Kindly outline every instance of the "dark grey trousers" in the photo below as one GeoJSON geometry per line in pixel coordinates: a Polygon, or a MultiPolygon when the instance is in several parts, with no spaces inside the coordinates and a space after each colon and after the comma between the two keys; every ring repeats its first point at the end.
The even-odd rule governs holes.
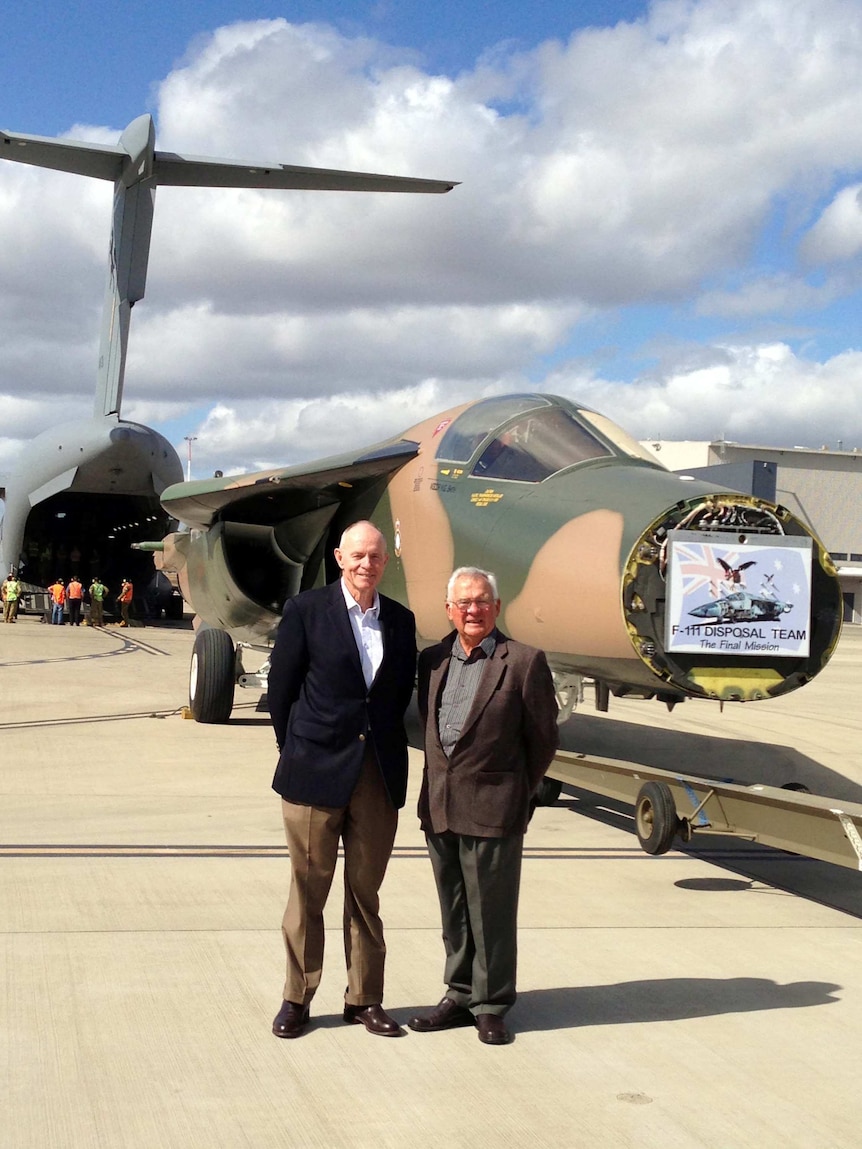
{"type": "Polygon", "coordinates": [[[447,996],[474,1014],[490,1013],[502,1016],[514,1003],[516,994],[517,938],[517,914],[523,844],[522,834],[497,839],[459,835],[447,831],[439,835],[429,833],[426,837],[440,903],[446,960],[444,978],[448,987],[447,996]]]}

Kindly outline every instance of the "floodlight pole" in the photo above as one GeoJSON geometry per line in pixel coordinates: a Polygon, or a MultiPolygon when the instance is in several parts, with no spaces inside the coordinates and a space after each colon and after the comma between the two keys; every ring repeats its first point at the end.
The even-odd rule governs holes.
{"type": "Polygon", "coordinates": [[[186,477],[187,481],[191,481],[192,448],[192,443],[197,440],[197,436],[185,436],[184,438],[188,445],[187,456],[187,472],[186,477]]]}

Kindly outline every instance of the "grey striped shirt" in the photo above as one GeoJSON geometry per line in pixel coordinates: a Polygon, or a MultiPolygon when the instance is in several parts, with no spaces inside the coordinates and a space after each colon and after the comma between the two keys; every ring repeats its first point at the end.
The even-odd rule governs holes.
{"type": "Polygon", "coordinates": [[[487,659],[494,653],[497,642],[496,629],[467,656],[458,637],[454,640],[438,716],[438,729],[444,754],[449,757],[455,744],[460,736],[463,726],[474,700],[487,659]]]}

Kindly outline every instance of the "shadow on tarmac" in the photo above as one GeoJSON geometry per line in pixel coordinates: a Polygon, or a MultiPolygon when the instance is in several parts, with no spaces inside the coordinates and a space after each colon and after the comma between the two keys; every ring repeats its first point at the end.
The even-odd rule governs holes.
{"type": "Polygon", "coordinates": [[[756,783],[780,787],[792,782],[805,784],[812,793],[842,800],[862,803],[862,786],[794,749],[793,747],[677,731],[578,713],[561,728],[561,748],[591,756],[619,759],[651,767],[745,785],[756,783]]]}
{"type": "Polygon", "coordinates": [[[587,1026],[657,1022],[777,1009],[804,1008],[837,1003],[840,999],[833,995],[842,988],[839,984],[814,981],[794,982],[783,985],[769,979],[744,977],[740,978],[688,978],[648,979],[608,985],[583,986],[524,991],[518,994],[518,1003],[528,1007],[518,1011],[517,1028],[522,1031],[534,1031],[579,1028],[587,1026]]]}
{"type": "MultiPolygon", "coordinates": [[[[682,879],[674,883],[678,887],[699,895],[724,890],[745,894],[781,891],[813,901],[862,919],[862,876],[858,871],[798,855],[732,835],[696,834],[690,843],[676,842],[673,849],[676,854],[697,858],[749,879],[744,881],[723,878],[709,879],[682,879]]],[[[636,836],[633,807],[566,785],[558,805],[572,812],[615,827],[636,836]]],[[[644,860],[660,864],[662,856],[654,859],[644,853],[644,860]]]]}

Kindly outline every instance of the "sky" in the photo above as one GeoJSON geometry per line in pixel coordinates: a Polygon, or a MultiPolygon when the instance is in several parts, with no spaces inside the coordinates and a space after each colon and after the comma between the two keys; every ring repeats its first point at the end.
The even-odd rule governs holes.
{"type": "MultiPolygon", "coordinates": [[[[133,311],[122,415],[167,434],[197,478],[293,463],[374,443],[466,400],[527,389],[563,395],[604,413],[640,439],[720,439],[768,445],[862,447],[862,0],[547,0],[533,5],[381,0],[78,2],[48,0],[5,11],[0,124],[6,131],[115,143],[126,124],[145,111],[155,117],[157,149],[259,162],[292,163],[462,181],[446,196],[160,188],[158,193],[146,295],[133,311]]],[[[0,161],[0,477],[8,477],[24,444],[45,429],[91,412],[110,221],[110,184],[0,161]]]]}

